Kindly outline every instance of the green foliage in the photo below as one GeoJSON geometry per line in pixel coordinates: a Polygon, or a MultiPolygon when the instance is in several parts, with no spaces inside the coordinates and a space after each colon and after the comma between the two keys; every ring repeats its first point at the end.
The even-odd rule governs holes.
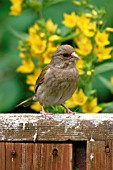
{"type": "Polygon", "coordinates": [[[113,94],[113,84],[109,83],[111,82],[105,78],[101,76],[99,76],[99,78],[104,86],[105,86],[109,89],[112,94],[113,94]]]}
{"type": "Polygon", "coordinates": [[[74,170],[81,170],[77,167],[76,166],[74,170]]]}
{"type": "Polygon", "coordinates": [[[11,110],[14,110],[15,106],[17,103],[25,94],[23,89],[27,87],[25,86],[24,81],[24,76],[21,75],[15,72],[16,69],[20,62],[20,60],[18,56],[19,54],[17,48],[17,39],[20,39],[20,35],[22,37],[24,36],[20,33],[17,32],[20,32],[25,31],[28,25],[34,21],[35,15],[31,15],[31,11],[26,11],[22,16],[18,17],[18,21],[16,18],[9,16],[9,5],[11,4],[5,2],[5,4],[3,4],[3,8],[1,10],[2,15],[0,15],[1,22],[0,27],[0,112],[11,112],[11,110]],[[29,21],[28,19],[29,17],[29,21]]]}
{"type": "Polygon", "coordinates": [[[105,63],[100,65],[95,68],[95,73],[94,74],[95,76],[106,73],[106,72],[110,72],[113,71],[113,62],[108,62],[110,63],[105,63]]]}

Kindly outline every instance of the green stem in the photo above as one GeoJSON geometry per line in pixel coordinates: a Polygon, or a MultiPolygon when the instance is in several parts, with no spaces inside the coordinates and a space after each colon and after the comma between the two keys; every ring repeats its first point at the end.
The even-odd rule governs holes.
{"type": "Polygon", "coordinates": [[[77,34],[79,33],[74,33],[72,34],[67,36],[62,38],[63,39],[58,40],[59,43],[62,43],[70,40],[79,35],[77,34]]]}

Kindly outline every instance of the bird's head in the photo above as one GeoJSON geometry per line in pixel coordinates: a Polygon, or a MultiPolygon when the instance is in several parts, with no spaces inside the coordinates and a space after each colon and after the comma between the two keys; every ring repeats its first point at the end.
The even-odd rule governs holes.
{"type": "Polygon", "coordinates": [[[73,47],[69,45],[65,44],[67,45],[61,45],[56,51],[53,55],[52,62],[53,63],[54,61],[54,65],[59,66],[60,68],[60,66],[64,67],[69,65],[75,63],[75,60],[79,60],[80,58],[75,52],[73,47]]]}

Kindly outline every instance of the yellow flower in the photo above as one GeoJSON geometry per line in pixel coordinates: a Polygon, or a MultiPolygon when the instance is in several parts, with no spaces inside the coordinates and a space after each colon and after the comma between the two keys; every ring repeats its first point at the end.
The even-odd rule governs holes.
{"type": "Polygon", "coordinates": [[[30,49],[32,56],[38,57],[39,55],[39,54],[43,53],[46,47],[46,40],[40,38],[42,37],[38,36],[40,35],[34,34],[32,35],[31,35],[26,39],[29,43],[30,45],[30,49]]]}
{"type": "Polygon", "coordinates": [[[35,69],[34,73],[30,75],[27,76],[26,83],[30,85],[29,88],[29,90],[34,91],[34,87],[37,79],[39,76],[41,72],[41,68],[36,68],[38,69],[35,69]]]}
{"type": "Polygon", "coordinates": [[[77,23],[78,16],[74,13],[76,12],[71,12],[73,13],[69,14],[64,13],[64,20],[62,22],[66,27],[70,28],[74,27],[77,23]]]}
{"type": "Polygon", "coordinates": [[[22,11],[22,4],[23,0],[10,0],[11,4],[12,2],[12,7],[11,5],[10,10],[11,10],[9,14],[12,15],[17,16],[18,14],[19,16],[22,11]]]}
{"type": "Polygon", "coordinates": [[[99,23],[97,24],[102,25],[103,23],[103,21],[101,20],[97,22],[99,23]]]}
{"type": "Polygon", "coordinates": [[[50,33],[54,33],[56,30],[58,25],[57,24],[53,24],[52,20],[50,19],[48,19],[46,23],[46,26],[48,30],[50,33]]]}
{"type": "Polygon", "coordinates": [[[90,19],[88,18],[84,15],[83,15],[79,17],[78,20],[77,24],[80,29],[86,36],[90,37],[94,36],[96,29],[96,22],[90,22],[90,19]]]}
{"type": "Polygon", "coordinates": [[[110,81],[113,86],[113,75],[110,80],[110,81]]]}
{"type": "Polygon", "coordinates": [[[10,1],[12,4],[21,3],[24,1],[22,0],[10,0],[10,1]]]}
{"type": "Polygon", "coordinates": [[[103,109],[97,105],[97,98],[94,98],[91,102],[87,101],[82,107],[82,111],[85,113],[97,113],[103,109]]]}
{"type": "Polygon", "coordinates": [[[37,23],[34,24],[34,25],[29,28],[29,33],[30,35],[35,34],[36,34],[38,29],[39,29],[39,27],[37,23]]]}
{"type": "Polygon", "coordinates": [[[34,85],[30,85],[28,89],[29,89],[29,90],[34,92],[34,85]]]}
{"type": "Polygon", "coordinates": [[[11,10],[9,14],[12,15],[16,16],[21,14],[22,10],[22,8],[20,4],[15,4],[11,6],[10,9],[11,10]]]}
{"type": "Polygon", "coordinates": [[[88,70],[86,74],[89,76],[93,75],[92,74],[92,72],[88,70]]]}
{"type": "Polygon", "coordinates": [[[81,60],[77,60],[76,65],[77,69],[79,73],[79,75],[85,74],[84,73],[83,67],[84,65],[84,60],[80,59],[81,60]]]}
{"type": "Polygon", "coordinates": [[[111,47],[106,47],[98,46],[100,47],[96,46],[94,50],[94,51],[98,58],[99,63],[100,62],[104,60],[109,59],[111,58],[110,51],[111,53],[112,49],[111,47]]]}
{"type": "Polygon", "coordinates": [[[29,75],[27,75],[26,83],[30,85],[33,85],[34,86],[38,77],[39,76],[41,72],[41,68],[36,68],[38,69],[35,69],[34,73],[29,75]]]}
{"type": "Polygon", "coordinates": [[[33,103],[30,107],[32,109],[39,112],[41,110],[41,106],[39,102],[37,102],[33,103]]]}
{"type": "Polygon", "coordinates": [[[88,98],[84,93],[82,89],[78,90],[80,91],[74,93],[71,99],[67,100],[66,103],[68,107],[73,108],[76,106],[81,106],[85,104],[88,98]]]}
{"type": "Polygon", "coordinates": [[[107,27],[106,30],[108,32],[112,32],[113,34],[113,28],[109,27],[107,27]]]}
{"type": "Polygon", "coordinates": [[[51,35],[48,40],[54,42],[52,41],[57,41],[57,40],[61,39],[61,37],[57,35],[51,35]]]}
{"type": "Polygon", "coordinates": [[[102,32],[98,31],[95,37],[95,41],[98,46],[104,46],[110,44],[110,41],[108,41],[108,36],[110,35],[105,32],[106,31],[102,32]]]}
{"type": "Polygon", "coordinates": [[[16,71],[18,72],[25,73],[30,73],[34,70],[35,66],[32,60],[30,59],[26,59],[28,60],[23,60],[22,63],[23,64],[19,66],[16,71]]]}
{"type": "Polygon", "coordinates": [[[48,64],[51,60],[53,53],[56,51],[57,47],[53,45],[55,44],[48,42],[47,48],[45,52],[43,54],[43,60],[44,64],[48,64]]]}
{"type": "Polygon", "coordinates": [[[81,6],[81,2],[80,1],[72,0],[73,4],[78,5],[76,6],[81,6]]]}
{"type": "Polygon", "coordinates": [[[92,46],[91,40],[84,35],[85,34],[81,34],[77,36],[74,40],[76,43],[78,47],[79,48],[75,48],[75,51],[78,53],[83,56],[86,56],[91,53],[93,47],[92,46]]]}
{"type": "Polygon", "coordinates": [[[93,9],[92,11],[92,15],[97,16],[98,16],[98,15],[97,11],[93,9]]]}
{"type": "Polygon", "coordinates": [[[20,58],[25,59],[25,57],[26,57],[24,53],[20,52],[22,53],[19,54],[20,58]]]}
{"type": "Polygon", "coordinates": [[[87,18],[92,19],[93,17],[91,13],[86,13],[84,14],[87,18]]]}

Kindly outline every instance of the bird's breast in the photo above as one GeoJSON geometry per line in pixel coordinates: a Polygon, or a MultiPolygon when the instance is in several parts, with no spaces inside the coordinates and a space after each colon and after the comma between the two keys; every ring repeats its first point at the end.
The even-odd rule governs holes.
{"type": "Polygon", "coordinates": [[[71,97],[75,90],[77,86],[78,82],[78,74],[76,69],[64,70],[59,69],[49,68],[44,78],[44,82],[38,89],[39,97],[39,101],[47,105],[51,105],[64,103],[65,101],[71,97]]]}
{"type": "Polygon", "coordinates": [[[50,70],[49,68],[45,77],[45,82],[49,84],[50,83],[54,82],[65,83],[66,82],[67,83],[71,81],[76,81],[76,80],[78,77],[78,73],[76,69],[75,68],[71,69],[65,69],[67,70],[52,68],[50,68],[50,70]]]}

